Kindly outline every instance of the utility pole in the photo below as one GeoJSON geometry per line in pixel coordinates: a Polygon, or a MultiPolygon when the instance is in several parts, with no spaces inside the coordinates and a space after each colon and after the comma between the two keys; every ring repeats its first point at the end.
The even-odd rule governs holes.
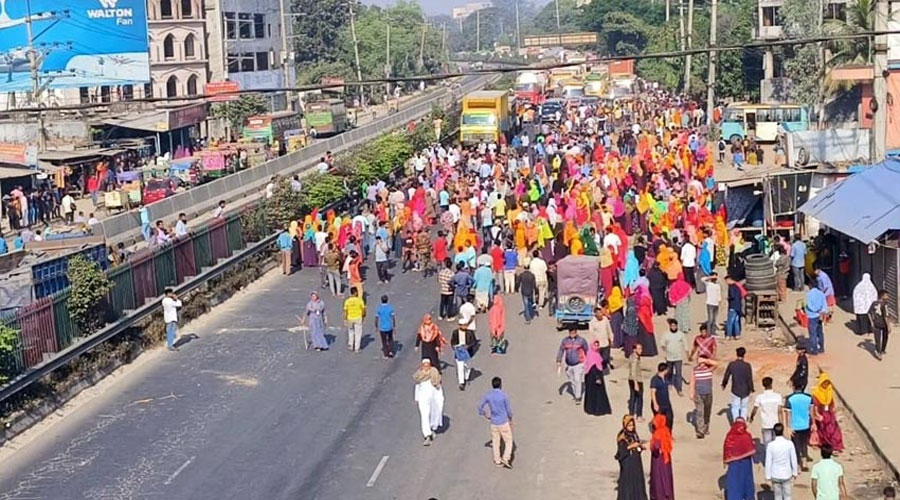
{"type": "Polygon", "coordinates": [[[557,27],[557,34],[559,34],[561,30],[560,16],[559,5],[559,0],[555,0],[556,21],[557,27]]]}
{"type": "MultiPolygon", "coordinates": [[[[354,0],[349,0],[347,5],[348,5],[351,29],[352,40],[354,45],[354,52],[357,76],[357,81],[361,83],[362,79],[359,54],[358,41],[355,29],[355,22],[353,6],[354,0]]],[[[359,96],[360,106],[363,106],[363,86],[359,83],[359,96]]]]}
{"type": "MultiPolygon", "coordinates": [[[[38,59],[34,45],[31,4],[31,0],[26,0],[26,16],[25,20],[29,59],[29,63],[32,82],[32,99],[35,107],[41,108],[40,95],[41,97],[41,88],[38,70],[38,59]]],[[[44,152],[46,148],[45,125],[42,110],[38,109],[38,148],[39,152],[44,152]]]]}
{"type": "MultiPolygon", "coordinates": [[[[390,36],[391,30],[390,23],[386,23],[386,53],[385,74],[386,78],[390,80],[391,74],[391,58],[390,51],[391,45],[390,36]]],[[[390,82],[385,82],[385,95],[390,97],[391,93],[391,86],[390,82]]]]}
{"type": "MultiPolygon", "coordinates": [[[[289,61],[291,61],[290,54],[288,50],[288,39],[286,23],[289,22],[293,23],[293,16],[286,13],[285,4],[285,0],[279,0],[280,18],[283,58],[282,56],[282,66],[284,82],[284,87],[292,87],[294,83],[290,81],[290,70],[289,61]]],[[[290,110],[294,109],[294,104],[293,92],[289,90],[285,92],[286,102],[286,110],[290,110]]]]}
{"type": "Polygon", "coordinates": [[[519,0],[515,0],[515,8],[516,26],[515,30],[516,36],[516,41],[517,49],[521,49],[520,23],[519,10],[519,0]]]}
{"type": "MultiPolygon", "coordinates": [[[[872,147],[871,159],[873,163],[882,161],[886,155],[887,115],[888,110],[887,101],[887,90],[885,78],[887,71],[888,46],[887,41],[887,35],[882,34],[874,36],[874,77],[873,88],[875,101],[874,119],[872,131],[873,136],[871,141],[872,147]]],[[[888,0],[876,0],[874,16],[874,31],[888,31],[888,0]]]]}
{"type": "MultiPolygon", "coordinates": [[[[825,114],[825,77],[826,73],[825,48],[824,42],[818,42],[818,57],[819,71],[818,78],[819,88],[817,108],[818,108],[818,125],[820,130],[824,128],[825,114]]],[[[818,29],[817,33],[820,37],[823,33],[824,21],[824,0],[817,0],[818,12],[818,29]]]]}
{"type": "Polygon", "coordinates": [[[423,23],[422,32],[420,44],[420,50],[418,59],[417,64],[417,68],[420,72],[424,67],[424,48],[426,36],[427,28],[427,23],[423,23]]]}
{"type": "Polygon", "coordinates": [[[476,11],[476,52],[480,52],[480,9],[476,11]]]}
{"type": "Polygon", "coordinates": [[[680,49],[683,53],[685,50],[685,34],[684,11],[684,0],[678,0],[679,20],[679,35],[680,49]]]}
{"type": "Polygon", "coordinates": [[[665,5],[665,22],[668,23],[670,19],[670,14],[671,0],[666,0],[665,5]]]}
{"type": "MultiPolygon", "coordinates": [[[[707,123],[712,124],[713,114],[715,106],[715,88],[716,74],[717,54],[716,50],[709,51],[709,60],[707,90],[707,123]]],[[[716,48],[717,32],[717,6],[718,0],[711,0],[710,29],[709,45],[712,50],[716,48]]]]}
{"type": "MultiPolygon", "coordinates": [[[[694,10],[694,0],[688,0],[688,16],[686,32],[686,46],[688,50],[692,49],[692,39],[694,10]]],[[[684,91],[685,95],[689,94],[691,85],[692,59],[692,55],[688,53],[685,60],[685,76],[684,80],[685,82],[684,91]]]]}

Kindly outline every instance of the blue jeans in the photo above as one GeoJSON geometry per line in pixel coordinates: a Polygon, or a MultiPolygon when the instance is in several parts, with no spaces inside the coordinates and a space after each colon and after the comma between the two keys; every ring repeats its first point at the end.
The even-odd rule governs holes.
{"type": "Polygon", "coordinates": [[[166,324],[166,333],[167,347],[172,348],[174,347],[176,337],[177,333],[177,322],[170,322],[166,324]]]}
{"type": "Polygon", "coordinates": [[[737,311],[729,308],[725,328],[725,333],[726,337],[739,337],[741,334],[741,330],[740,317],[737,311]]]}
{"type": "Polygon", "coordinates": [[[748,415],[748,410],[749,396],[747,397],[741,398],[733,394],[732,393],[730,408],[733,421],[740,417],[741,418],[747,419],[748,415]]]}
{"type": "Polygon", "coordinates": [[[527,296],[523,295],[522,298],[523,298],[524,312],[525,321],[528,322],[532,321],[535,316],[534,296],[527,296]]]}
{"type": "Polygon", "coordinates": [[[808,319],[809,344],[808,351],[811,354],[817,354],[824,353],[825,349],[824,344],[824,334],[822,321],[820,317],[808,319]]]}

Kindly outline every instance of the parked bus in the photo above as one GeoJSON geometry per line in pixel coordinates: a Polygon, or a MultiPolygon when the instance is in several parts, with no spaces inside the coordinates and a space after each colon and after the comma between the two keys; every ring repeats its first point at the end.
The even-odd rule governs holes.
{"type": "Polygon", "coordinates": [[[781,105],[738,103],[727,107],[724,112],[721,128],[721,137],[729,141],[742,140],[748,135],[753,137],[760,142],[774,142],[778,140],[779,124],[785,132],[802,131],[809,130],[809,117],[808,110],[803,106],[787,104],[781,105]]]}

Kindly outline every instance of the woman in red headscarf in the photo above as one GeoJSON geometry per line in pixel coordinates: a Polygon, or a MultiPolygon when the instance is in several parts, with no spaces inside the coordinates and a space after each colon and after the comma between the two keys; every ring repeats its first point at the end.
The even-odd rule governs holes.
{"type": "Polygon", "coordinates": [[[418,330],[415,345],[415,349],[418,351],[421,345],[422,357],[430,359],[432,366],[436,368],[440,371],[441,367],[439,355],[443,347],[447,342],[437,324],[433,322],[431,314],[425,314],[423,321],[418,330]]]}
{"type": "Polygon", "coordinates": [[[725,438],[723,456],[723,460],[727,467],[725,487],[725,500],[756,500],[756,495],[753,474],[753,465],[752,460],[756,450],[751,434],[748,432],[746,423],[743,418],[737,418],[725,438]]]}
{"type": "Polygon", "coordinates": [[[674,483],[671,456],[673,448],[673,438],[664,414],[656,414],[652,422],[653,431],[650,442],[651,460],[649,486],[650,500],[674,500],[674,483]]]}

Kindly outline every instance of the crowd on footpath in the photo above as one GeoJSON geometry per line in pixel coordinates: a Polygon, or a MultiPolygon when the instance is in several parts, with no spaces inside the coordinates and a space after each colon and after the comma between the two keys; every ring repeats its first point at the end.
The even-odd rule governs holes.
{"type": "MultiPolygon", "coordinates": [[[[678,456],[671,430],[676,422],[672,399],[687,392],[695,407],[691,421],[697,439],[709,439],[715,384],[729,393],[729,430],[723,440],[726,500],[756,499],[754,423],[759,420],[758,438],[765,448],[762,471],[775,499],[791,499],[793,485],[806,472],[816,499],[848,499],[842,467],[835,457],[845,451],[829,374],[820,373],[809,391],[809,358],[824,351],[823,327],[835,300],[830,278],[802,241],[762,237],[744,242],[739,232],[729,231],[715,176],[715,161],[703,125],[676,119],[697,103],[652,89],[614,114],[609,107],[573,103],[556,122],[526,126],[506,141],[468,146],[434,144],[410,158],[406,176],[391,184],[383,180],[363,187],[361,209],[355,215],[318,210],[292,223],[277,237],[285,275],[300,267],[318,267],[322,289],[312,291],[302,315],[312,349],[328,352],[326,294],[341,301],[349,351],[359,353],[366,319],[372,316],[385,360],[395,357],[394,335],[401,327],[389,295],[365,292],[391,282],[394,273],[419,273],[436,281],[437,317],[427,313],[415,328],[415,347],[422,360],[413,377],[424,445],[431,446],[443,422],[445,356],[453,357],[459,390],[464,391],[476,370],[473,359],[481,342],[476,322],[487,323],[491,355],[506,355],[511,343],[506,330],[507,308],[530,324],[538,315],[554,316],[556,262],[568,255],[598,256],[597,278],[602,294],[587,330],[571,329],[562,339],[555,358],[573,399],[590,416],[613,414],[605,382],[620,351],[629,387],[627,410],[617,437],[618,499],[673,499],[675,490],[672,463],[678,456]],[[790,394],[780,394],[772,377],[758,378],[751,365],[753,354],[738,346],[744,323],[744,259],[757,253],[770,256],[777,270],[777,291],[785,298],[788,284],[798,290],[808,285],[803,313],[809,326],[809,337],[798,342],[796,365],[789,380],[790,394]],[[693,333],[689,303],[702,299],[707,315],[693,333]],[[649,402],[650,440],[640,438],[645,402],[649,402]],[[643,358],[656,358],[654,375],[646,381],[643,358]],[[653,316],[666,317],[667,331],[656,331],[653,316]],[[649,479],[644,473],[642,453],[650,453],[649,479]],[[729,341],[736,346],[733,357],[721,349],[729,341]],[[365,273],[370,257],[375,261],[375,274],[365,273]]],[[[495,377],[476,410],[490,421],[494,464],[512,468],[513,411],[500,379],[495,377]]],[[[860,302],[859,322],[887,337],[883,296],[863,282],[852,293],[860,302]]]]}

